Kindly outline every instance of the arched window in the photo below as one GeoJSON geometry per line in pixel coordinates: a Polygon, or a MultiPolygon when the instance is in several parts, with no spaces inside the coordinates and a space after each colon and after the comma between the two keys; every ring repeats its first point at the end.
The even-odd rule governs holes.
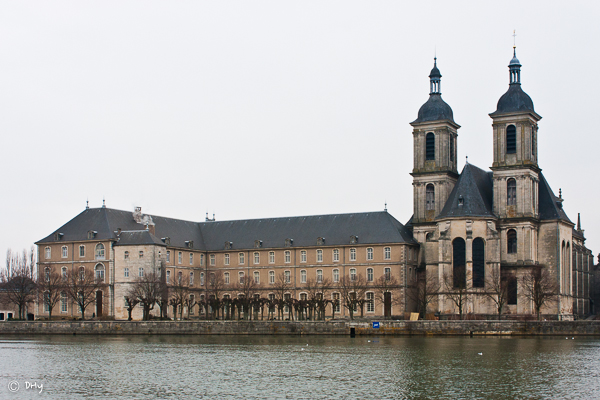
{"type": "Polygon", "coordinates": [[[428,184],[426,187],[426,210],[434,210],[435,208],[435,189],[433,184],[428,184]]]}
{"type": "Polygon", "coordinates": [[[63,280],[66,280],[67,278],[67,267],[63,266],[61,269],[61,276],[63,280]]]}
{"type": "Polygon", "coordinates": [[[430,132],[426,134],[426,160],[435,160],[435,137],[434,133],[430,132]]]}
{"type": "Polygon", "coordinates": [[[98,243],[95,248],[95,258],[98,259],[104,259],[105,257],[105,247],[102,243],[98,243]]]}
{"type": "Polygon", "coordinates": [[[179,271],[177,276],[178,284],[181,285],[182,283],[182,273],[183,272],[179,271]]]}
{"type": "Polygon", "coordinates": [[[510,229],[507,233],[507,253],[510,254],[516,254],[517,252],[517,234],[515,230],[514,229],[510,229]]]}
{"type": "Polygon", "coordinates": [[[512,154],[516,153],[516,127],[513,125],[509,125],[506,129],[506,153],[508,154],[512,154]]]}
{"type": "Polygon", "coordinates": [[[456,238],[453,242],[453,287],[456,289],[466,289],[466,247],[464,239],[460,238],[456,238]]]}
{"type": "Polygon", "coordinates": [[[472,245],[473,269],[473,287],[485,287],[485,246],[484,242],[482,238],[475,238],[472,245]]]}
{"type": "Polygon", "coordinates": [[[516,205],[516,181],[514,178],[510,178],[507,182],[507,205],[516,205]]]}
{"type": "Polygon", "coordinates": [[[46,282],[48,282],[50,279],[50,267],[45,267],[44,272],[44,277],[46,282]]]}
{"type": "Polygon", "coordinates": [[[95,267],[95,276],[96,280],[101,281],[99,282],[104,282],[105,270],[104,266],[101,264],[97,264],[95,267]]]}
{"type": "Polygon", "coordinates": [[[79,279],[81,280],[85,280],[85,267],[81,266],[79,269],[79,279]]]}

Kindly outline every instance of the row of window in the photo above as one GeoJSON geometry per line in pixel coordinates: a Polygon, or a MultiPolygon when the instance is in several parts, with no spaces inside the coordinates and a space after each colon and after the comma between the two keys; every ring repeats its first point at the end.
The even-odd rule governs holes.
{"type": "MultiPolygon", "coordinates": [[[[103,282],[105,278],[105,268],[103,264],[97,264],[94,269],[95,278],[103,282]]],[[[67,280],[68,269],[65,265],[61,269],[61,276],[63,280],[67,280]]],[[[46,281],[49,281],[50,279],[51,270],[50,267],[46,267],[44,271],[44,277],[46,281]]],[[[79,278],[84,281],[85,278],[85,267],[80,265],[79,270],[79,278]]]]}
{"type": "MultiPolygon", "coordinates": [[[[333,249],[332,254],[333,262],[340,262],[340,249],[333,249]]],[[[366,248],[366,259],[370,261],[374,259],[374,248],[366,248]]],[[[383,254],[385,260],[391,260],[391,247],[384,247],[383,254]]],[[[300,250],[300,263],[307,263],[307,250],[300,250]]],[[[357,257],[357,248],[350,248],[350,261],[356,261],[357,257]]],[[[316,262],[323,262],[323,250],[319,248],[316,252],[316,262]]],[[[268,254],[268,261],[271,265],[275,263],[275,252],[271,250],[268,254]]],[[[291,251],[287,250],[284,253],[284,263],[291,263],[291,251]]],[[[260,264],[260,252],[253,252],[253,260],[254,264],[260,264]]],[[[245,253],[241,251],[238,255],[238,264],[245,264],[245,253]]],[[[212,267],[216,265],[216,254],[209,254],[209,263],[212,267]]],[[[230,265],[231,261],[231,255],[227,252],[224,256],[224,265],[230,265]]],[[[183,256],[182,252],[178,252],[178,256],[177,260],[178,264],[182,264],[183,256]]],[[[194,254],[189,252],[189,264],[193,265],[194,254]]],[[[167,262],[171,262],[171,251],[166,252],[167,262]]],[[[200,254],[200,265],[204,265],[204,255],[200,254]]],[[[126,252],[125,258],[128,259],[128,252],[126,252]]]]}
{"type": "MultiPolygon", "coordinates": [[[[105,248],[104,244],[100,243],[95,246],[95,259],[105,259],[105,248]]],[[[68,246],[61,246],[61,258],[68,258],[68,246]]],[[[51,259],[51,247],[47,246],[44,250],[44,255],[45,259],[51,259]]],[[[79,257],[84,258],[86,253],[85,249],[85,245],[79,245],[79,257]]]]}
{"type": "MultiPolygon", "coordinates": [[[[332,269],[332,279],[334,283],[340,282],[340,273],[339,269],[332,269]]],[[[374,272],[373,268],[367,268],[367,274],[366,278],[368,282],[374,282],[374,272]]],[[[275,271],[268,271],[268,284],[275,284],[276,278],[275,271]]],[[[324,275],[323,274],[323,270],[318,269],[316,272],[316,281],[319,283],[323,282],[324,275]]],[[[300,283],[307,283],[307,270],[300,270],[300,283]]],[[[356,280],[357,276],[357,271],[354,267],[349,270],[349,279],[352,281],[356,280]]],[[[285,283],[291,283],[291,271],[287,270],[284,272],[283,279],[285,283]]],[[[253,276],[255,283],[260,284],[260,271],[254,271],[253,276]]],[[[387,267],[384,270],[384,275],[387,280],[391,279],[391,268],[387,267]]],[[[230,284],[230,272],[224,272],[224,284],[230,284]]],[[[240,284],[243,283],[245,273],[242,271],[238,271],[238,280],[240,284]]]]}

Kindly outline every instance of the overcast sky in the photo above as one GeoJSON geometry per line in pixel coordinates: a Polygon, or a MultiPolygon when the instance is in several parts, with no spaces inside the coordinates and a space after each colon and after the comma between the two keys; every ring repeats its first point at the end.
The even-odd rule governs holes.
{"type": "Polygon", "coordinates": [[[104,197],[108,208],[130,210],[139,205],[145,213],[197,221],[214,212],[217,220],[243,219],[383,210],[386,200],[389,212],[404,224],[412,214],[412,128],[409,124],[428,97],[430,72],[435,51],[442,76],[442,97],[453,108],[455,121],[461,125],[458,142],[459,170],[466,160],[487,170],[492,162],[491,113],[508,86],[508,64],[512,56],[513,32],[516,28],[517,55],[522,64],[522,89],[532,97],[536,112],[543,117],[539,125],[539,164],[556,195],[562,187],[565,210],[574,223],[580,211],[588,246],[596,253],[600,252],[599,174],[598,79],[600,26],[598,2],[541,2],[257,1],[181,2],[73,1],[1,1],[0,6],[0,114],[2,193],[0,200],[0,254],[29,247],[83,211],[88,198],[90,207],[100,207],[104,197]]]}

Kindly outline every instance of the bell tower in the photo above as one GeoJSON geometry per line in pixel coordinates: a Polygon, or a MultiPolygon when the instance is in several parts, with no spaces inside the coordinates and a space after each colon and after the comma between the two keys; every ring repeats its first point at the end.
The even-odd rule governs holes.
{"type": "Polygon", "coordinates": [[[454,122],[452,109],[441,97],[441,74],[437,66],[437,59],[434,57],[434,65],[429,76],[430,80],[430,92],[428,101],[419,109],[418,118],[410,124],[413,126],[413,134],[414,164],[412,173],[414,193],[414,210],[412,224],[432,223],[436,216],[440,213],[458,178],[457,163],[457,130],[461,127],[454,122]]]}
{"type": "Polygon", "coordinates": [[[489,114],[493,121],[493,162],[492,167],[494,182],[494,213],[501,218],[518,218],[529,217],[538,218],[539,214],[538,199],[539,173],[537,145],[538,123],[542,118],[535,112],[531,98],[522,90],[520,81],[521,65],[516,56],[516,48],[513,48],[513,57],[509,64],[509,90],[498,100],[496,112],[489,114]]]}

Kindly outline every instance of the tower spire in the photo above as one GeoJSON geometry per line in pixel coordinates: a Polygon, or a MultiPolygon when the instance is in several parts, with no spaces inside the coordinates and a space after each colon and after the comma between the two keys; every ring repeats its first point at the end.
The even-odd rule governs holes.
{"type": "Polygon", "coordinates": [[[437,67],[437,58],[438,57],[434,56],[434,66],[430,73],[429,78],[430,76],[430,95],[437,94],[441,94],[441,79],[442,75],[437,67]]]}
{"type": "Polygon", "coordinates": [[[509,82],[511,85],[516,84],[520,84],[520,69],[521,65],[519,61],[516,56],[516,29],[513,32],[513,57],[509,64],[509,82]]]}

